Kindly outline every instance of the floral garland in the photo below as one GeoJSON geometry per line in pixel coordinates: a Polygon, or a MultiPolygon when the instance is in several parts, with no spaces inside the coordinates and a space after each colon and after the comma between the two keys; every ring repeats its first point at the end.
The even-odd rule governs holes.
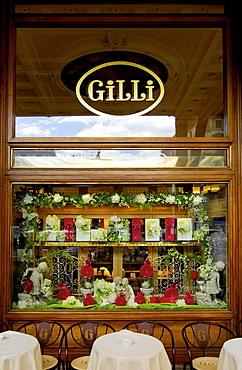
{"type": "Polygon", "coordinates": [[[40,219],[35,207],[46,208],[52,208],[56,206],[60,208],[68,205],[72,205],[78,208],[99,207],[106,205],[110,207],[116,206],[129,208],[132,206],[137,207],[141,210],[145,208],[151,209],[155,206],[166,205],[170,206],[175,205],[179,207],[188,209],[189,216],[196,217],[199,225],[199,231],[197,234],[202,245],[203,259],[205,263],[211,252],[210,244],[208,237],[209,217],[206,198],[201,194],[188,193],[182,194],[170,194],[149,193],[131,194],[100,192],[91,194],[75,195],[62,195],[58,193],[54,194],[48,193],[22,193],[19,202],[16,206],[18,211],[22,212],[24,233],[26,240],[26,246],[25,253],[23,257],[23,262],[27,265],[31,260],[29,251],[34,243],[31,243],[32,237],[35,232],[40,219]]]}

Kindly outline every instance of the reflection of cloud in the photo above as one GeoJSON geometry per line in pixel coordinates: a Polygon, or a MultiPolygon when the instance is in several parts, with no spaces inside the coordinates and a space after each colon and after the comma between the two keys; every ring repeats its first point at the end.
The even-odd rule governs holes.
{"type": "Polygon", "coordinates": [[[119,117],[110,118],[103,118],[91,126],[90,125],[77,133],[78,137],[141,137],[171,137],[175,135],[175,117],[155,116],[144,116],[142,117],[123,118],[119,117]]]}
{"type": "Polygon", "coordinates": [[[175,135],[175,117],[159,116],[122,117],[116,117],[84,116],[73,116],[63,117],[20,117],[16,118],[16,137],[26,136],[33,137],[33,136],[44,137],[106,137],[171,137],[175,135]]]}
{"type": "Polygon", "coordinates": [[[17,125],[16,135],[17,137],[22,136],[27,137],[31,137],[35,136],[40,137],[49,137],[51,136],[51,132],[49,129],[45,129],[45,130],[39,125],[32,124],[30,125],[26,124],[22,124],[18,126],[17,125]]]}

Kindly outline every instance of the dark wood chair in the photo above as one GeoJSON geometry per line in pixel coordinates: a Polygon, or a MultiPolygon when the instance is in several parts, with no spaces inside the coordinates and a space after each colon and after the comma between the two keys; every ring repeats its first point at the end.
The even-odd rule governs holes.
{"type": "Polygon", "coordinates": [[[237,337],[242,337],[242,320],[240,320],[236,322],[234,327],[235,333],[237,337]]]}
{"type": "Polygon", "coordinates": [[[155,337],[160,340],[163,344],[166,350],[171,362],[172,366],[172,370],[175,370],[175,343],[173,334],[170,328],[164,324],[163,323],[149,320],[148,321],[136,320],[138,321],[133,321],[126,324],[123,328],[123,329],[130,330],[134,332],[150,335],[155,337]]]}
{"type": "Polygon", "coordinates": [[[42,364],[43,370],[56,369],[64,369],[65,363],[61,358],[62,350],[63,346],[65,342],[65,330],[63,326],[59,323],[55,321],[49,320],[44,321],[42,320],[35,320],[26,323],[17,328],[17,331],[31,335],[37,338],[38,342],[39,340],[42,356],[42,364]],[[50,350],[56,352],[56,356],[49,355],[50,350]]]}
{"type": "Polygon", "coordinates": [[[0,323],[0,332],[5,332],[3,331],[11,330],[11,327],[6,323],[2,321],[0,323]]]}
{"type": "Polygon", "coordinates": [[[223,343],[227,340],[236,337],[232,330],[221,324],[212,322],[191,322],[183,327],[182,332],[182,336],[185,343],[188,355],[189,361],[184,364],[183,368],[184,370],[189,366],[190,370],[208,370],[206,369],[216,370],[218,363],[219,353],[222,347],[223,343]]]}
{"type": "Polygon", "coordinates": [[[112,326],[106,323],[97,321],[80,321],[73,324],[66,330],[66,369],[73,369],[84,370],[87,368],[89,357],[94,341],[99,337],[106,334],[111,333],[116,331],[112,326]],[[73,360],[70,360],[70,350],[73,346],[76,347],[76,345],[79,347],[81,355],[73,360]]]}

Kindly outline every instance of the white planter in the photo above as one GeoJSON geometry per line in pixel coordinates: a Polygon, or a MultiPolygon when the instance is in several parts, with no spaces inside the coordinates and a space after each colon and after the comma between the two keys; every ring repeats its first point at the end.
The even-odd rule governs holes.
{"type": "Polygon", "coordinates": [[[144,296],[147,296],[152,294],[153,292],[153,288],[152,287],[150,288],[140,288],[140,291],[144,293],[144,296]]]}
{"type": "Polygon", "coordinates": [[[81,288],[81,292],[84,296],[85,298],[87,293],[92,293],[93,291],[93,289],[91,288],[87,289],[85,288],[81,288]]]}

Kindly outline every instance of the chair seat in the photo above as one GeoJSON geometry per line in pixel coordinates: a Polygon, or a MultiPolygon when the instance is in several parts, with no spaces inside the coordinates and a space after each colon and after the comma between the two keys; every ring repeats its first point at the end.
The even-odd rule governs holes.
{"type": "Polygon", "coordinates": [[[53,356],[47,355],[42,355],[42,366],[43,370],[51,369],[58,364],[58,360],[53,356]]]}
{"type": "Polygon", "coordinates": [[[86,370],[87,368],[89,357],[90,356],[81,356],[83,357],[79,357],[75,359],[71,362],[71,367],[78,370],[86,370]]]}
{"type": "Polygon", "coordinates": [[[192,361],[193,367],[198,370],[216,370],[218,365],[218,362],[219,358],[217,357],[198,357],[192,361]]]}

